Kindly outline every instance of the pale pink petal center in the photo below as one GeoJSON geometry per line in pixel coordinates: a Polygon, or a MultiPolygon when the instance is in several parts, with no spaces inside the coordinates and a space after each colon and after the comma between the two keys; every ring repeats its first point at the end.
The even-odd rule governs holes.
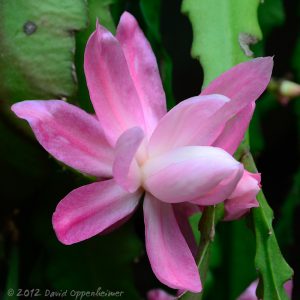
{"type": "Polygon", "coordinates": [[[242,175],[243,169],[242,165],[234,159],[226,152],[219,148],[204,146],[188,146],[174,149],[162,155],[151,158],[146,161],[142,167],[143,187],[149,192],[161,201],[172,203],[184,202],[186,201],[196,203],[200,205],[211,205],[225,200],[232,192],[242,175]],[[217,197],[212,196],[215,189],[217,197]],[[205,199],[208,196],[209,200],[205,199]]]}

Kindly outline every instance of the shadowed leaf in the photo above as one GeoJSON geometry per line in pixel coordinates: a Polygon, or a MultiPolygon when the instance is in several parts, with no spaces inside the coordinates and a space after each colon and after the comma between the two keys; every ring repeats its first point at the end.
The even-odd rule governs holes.
{"type": "Polygon", "coordinates": [[[74,31],[84,28],[86,24],[86,8],[84,0],[47,0],[43,1],[27,0],[9,0],[11,1],[0,0],[0,77],[1,85],[0,98],[8,100],[12,103],[24,99],[43,99],[68,97],[75,93],[76,87],[76,76],[73,61],[75,46],[74,31]]]}

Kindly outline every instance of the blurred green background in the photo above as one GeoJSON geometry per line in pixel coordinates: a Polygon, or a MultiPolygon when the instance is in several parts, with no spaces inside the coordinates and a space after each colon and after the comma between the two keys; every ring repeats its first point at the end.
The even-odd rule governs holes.
{"type": "MultiPolygon", "coordinates": [[[[87,184],[90,180],[58,163],[43,150],[34,138],[26,123],[15,118],[10,111],[10,104],[27,99],[65,99],[87,110],[92,111],[83,70],[83,55],[86,42],[95,26],[96,18],[113,32],[123,11],[128,10],[138,19],[156,54],[170,107],[179,102],[200,92],[203,81],[203,70],[199,62],[191,57],[190,53],[193,37],[192,27],[188,18],[181,13],[181,0],[87,0],[43,0],[0,0],[0,168],[1,172],[0,205],[0,298],[5,299],[17,299],[16,295],[7,297],[8,288],[40,289],[42,293],[47,289],[54,291],[75,290],[98,290],[124,291],[123,299],[145,299],[148,290],[162,286],[152,273],[144,248],[143,218],[141,208],[126,225],[107,235],[99,236],[72,246],[64,246],[56,239],[51,223],[51,217],[59,200],[76,187],[87,184]]],[[[295,271],[293,299],[300,299],[299,260],[300,246],[299,227],[300,194],[300,97],[285,98],[279,91],[280,81],[286,79],[300,83],[300,0],[266,0],[258,6],[258,20],[264,38],[251,48],[257,56],[274,55],[275,64],[273,76],[276,81],[275,88],[270,88],[260,99],[250,127],[251,148],[261,174],[264,192],[275,214],[274,226],[278,241],[284,256],[295,271]]],[[[207,288],[204,299],[234,299],[257,277],[254,266],[255,242],[249,225],[250,217],[239,221],[222,223],[218,227],[211,257],[211,266],[207,281],[207,288]]],[[[226,62],[218,61],[222,68],[226,68],[226,62]]],[[[222,54],[221,46],[216,52],[222,54]]]]}

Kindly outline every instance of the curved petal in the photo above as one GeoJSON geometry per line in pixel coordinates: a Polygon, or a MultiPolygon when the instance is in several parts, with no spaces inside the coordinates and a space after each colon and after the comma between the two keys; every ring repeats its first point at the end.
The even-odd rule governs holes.
{"type": "Polygon", "coordinates": [[[57,206],[52,219],[54,229],[59,240],[63,243],[68,245],[85,240],[102,232],[127,216],[132,213],[137,206],[142,193],[141,191],[131,194],[122,189],[113,179],[105,181],[98,182],[87,185],[74,190],[67,195],[57,206]]]}
{"type": "Polygon", "coordinates": [[[196,213],[200,212],[199,206],[190,203],[184,202],[186,203],[179,203],[173,204],[173,208],[176,218],[177,222],[182,233],[194,257],[196,258],[197,250],[197,245],[196,240],[189,221],[189,217],[196,213]]]}
{"type": "Polygon", "coordinates": [[[284,288],[287,294],[290,298],[292,298],[293,286],[293,281],[292,279],[287,281],[284,283],[284,288]]]}
{"type": "Polygon", "coordinates": [[[189,146],[175,149],[161,155],[148,160],[142,167],[144,188],[157,198],[162,201],[170,203],[186,202],[192,202],[199,205],[212,205],[224,201],[233,191],[243,172],[243,166],[225,151],[219,148],[204,146],[189,146]]]}
{"type": "Polygon", "coordinates": [[[113,146],[118,138],[125,130],[135,126],[139,126],[144,129],[144,120],[143,113],[139,98],[129,71],[127,63],[122,49],[117,39],[101,25],[97,24],[96,30],[91,36],[88,41],[85,52],[84,66],[87,83],[92,102],[97,115],[104,129],[105,134],[113,146]]]}
{"type": "Polygon", "coordinates": [[[159,122],[150,139],[149,146],[149,152],[150,156],[157,155],[178,147],[194,145],[192,146],[205,146],[210,145],[217,137],[219,133],[223,130],[223,127],[212,128],[212,131],[209,127],[209,122],[214,116],[216,112],[227,103],[230,99],[221,95],[209,95],[207,96],[200,96],[191,98],[180,103],[168,112],[159,122]]]}
{"type": "Polygon", "coordinates": [[[146,248],[152,269],[159,280],[163,283],[172,288],[188,290],[194,292],[200,292],[202,288],[198,271],[194,258],[182,234],[178,225],[171,205],[160,201],[151,195],[147,193],[145,197],[144,204],[145,235],[146,239],[146,248]]]}
{"type": "Polygon", "coordinates": [[[224,209],[225,207],[225,215],[224,220],[228,221],[231,220],[237,219],[241,217],[246,213],[249,212],[250,208],[259,206],[258,200],[257,202],[256,197],[260,189],[260,184],[261,178],[260,174],[253,174],[245,170],[244,171],[243,175],[238,183],[235,189],[225,202],[224,209]]]}
{"type": "Polygon", "coordinates": [[[255,108],[255,103],[251,103],[245,107],[227,122],[224,128],[217,138],[213,143],[212,146],[221,148],[233,155],[242,141],[251,119],[255,108]]]}
{"type": "Polygon", "coordinates": [[[227,198],[232,192],[236,187],[237,184],[242,176],[244,170],[243,165],[239,165],[241,166],[235,170],[225,178],[221,181],[219,183],[216,187],[213,188],[203,196],[202,196],[195,200],[191,201],[191,202],[196,204],[200,203],[200,209],[203,209],[203,205],[204,206],[215,204],[220,202],[227,198]]]}
{"type": "Polygon", "coordinates": [[[231,101],[226,104],[221,112],[219,112],[221,117],[222,113],[225,120],[234,115],[248,105],[256,100],[263,92],[266,88],[270,80],[273,66],[273,57],[260,57],[237,65],[222,74],[214,80],[202,91],[201,95],[217,94],[221,94],[231,99],[231,101]]]}
{"type": "Polygon", "coordinates": [[[147,300],[176,300],[176,297],[172,295],[168,294],[168,293],[161,289],[153,289],[147,292],[147,300]]]}
{"type": "Polygon", "coordinates": [[[117,30],[116,38],[118,39],[122,47],[129,69],[133,81],[141,102],[144,113],[145,121],[148,133],[152,132],[161,117],[167,112],[166,105],[165,94],[163,89],[155,56],[148,41],[146,39],[137,22],[133,16],[126,11],[121,17],[117,30]]]}
{"type": "Polygon", "coordinates": [[[208,132],[215,131],[223,127],[222,131],[219,132],[219,136],[215,141],[211,141],[209,145],[217,146],[229,151],[230,154],[234,153],[242,139],[248,126],[253,113],[255,100],[261,95],[267,86],[270,80],[273,66],[273,57],[265,57],[263,58],[259,58],[243,63],[237,65],[221,75],[212,82],[208,87],[204,89],[200,95],[221,94],[231,99],[230,101],[217,111],[213,117],[209,121],[206,129],[208,132]]]}
{"type": "Polygon", "coordinates": [[[110,177],[112,174],[112,168],[113,152],[104,135],[100,124],[95,117],[76,107],[63,101],[57,100],[39,100],[34,101],[24,101],[13,105],[12,109],[17,116],[28,121],[39,143],[52,155],[57,159],[77,170],[94,176],[103,177],[110,177]]]}
{"type": "Polygon", "coordinates": [[[135,159],[136,153],[144,137],[143,131],[138,127],[134,127],[124,132],[117,141],[115,149],[115,160],[113,166],[113,176],[117,183],[130,192],[136,191],[139,187],[141,183],[141,177],[139,168],[135,159]]]}
{"type": "Polygon", "coordinates": [[[135,210],[134,209],[131,213],[118,221],[101,232],[99,235],[105,235],[109,234],[115,230],[116,230],[124,224],[132,217],[135,212],[135,210]]]}
{"type": "Polygon", "coordinates": [[[273,59],[269,57],[256,59],[237,65],[217,78],[199,95],[212,98],[193,98],[183,102],[169,112],[159,123],[151,138],[149,150],[151,155],[156,155],[172,148],[189,145],[216,145],[228,149],[232,154],[240,141],[241,141],[253,112],[252,107],[253,103],[262,93],[266,87],[270,79],[273,65],[273,59]],[[231,132],[231,126],[235,126],[233,132],[231,132]],[[209,101],[215,102],[209,105],[209,101]],[[227,141],[230,135],[230,142],[227,141]]]}

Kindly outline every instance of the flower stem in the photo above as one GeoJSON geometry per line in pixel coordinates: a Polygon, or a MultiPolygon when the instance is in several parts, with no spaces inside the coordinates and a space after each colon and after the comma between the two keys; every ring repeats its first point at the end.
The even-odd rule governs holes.
{"type": "MultiPolygon", "coordinates": [[[[205,284],[207,272],[208,271],[209,263],[210,251],[212,243],[214,239],[215,233],[215,227],[218,222],[223,216],[224,209],[223,204],[215,206],[207,206],[204,210],[201,218],[199,224],[199,230],[201,235],[200,237],[200,241],[197,252],[196,260],[200,274],[200,277],[203,285],[205,284]]],[[[203,292],[197,293],[186,292],[180,296],[180,300],[201,300],[202,298],[203,292]]]]}

